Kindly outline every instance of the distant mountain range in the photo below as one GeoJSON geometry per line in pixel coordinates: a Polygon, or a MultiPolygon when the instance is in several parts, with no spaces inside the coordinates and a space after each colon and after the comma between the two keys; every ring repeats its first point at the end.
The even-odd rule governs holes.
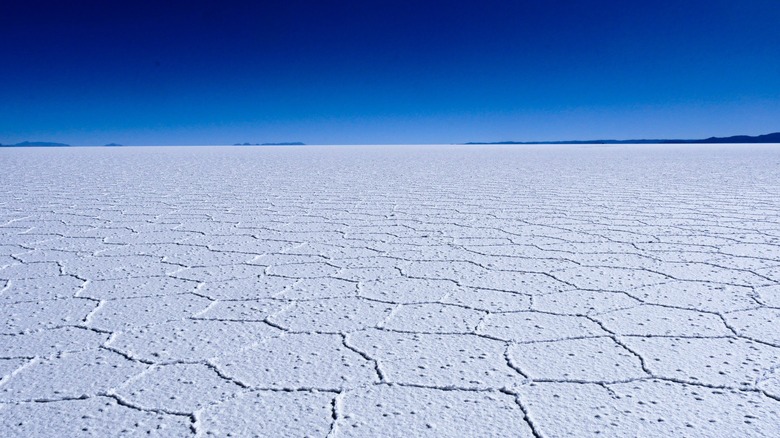
{"type": "Polygon", "coordinates": [[[469,142],[464,144],[471,145],[499,145],[503,144],[507,145],[516,144],[699,144],[722,143],[780,143],[780,132],[756,136],[752,136],[742,135],[726,137],[712,137],[705,139],[650,139],[628,140],[587,140],[522,142],[514,141],[488,142],[469,142]]]}
{"type": "Polygon", "coordinates": [[[9,145],[0,144],[0,146],[9,147],[66,147],[71,145],[62,143],[50,142],[43,142],[37,141],[33,142],[27,141],[23,142],[9,145]]]}
{"type": "MultiPolygon", "coordinates": [[[[741,135],[726,137],[712,137],[704,139],[647,139],[625,140],[582,140],[560,141],[510,141],[488,142],[469,142],[463,144],[470,145],[505,145],[564,144],[672,144],[745,143],[780,143],[780,132],[756,136],[741,135]]],[[[19,143],[7,145],[0,144],[0,147],[67,147],[71,145],[63,143],[35,141],[26,141],[19,143]]],[[[278,143],[235,143],[234,146],[304,146],[304,142],[280,142],[278,143]]],[[[109,143],[104,146],[117,147],[124,146],[116,143],[109,143]]]]}

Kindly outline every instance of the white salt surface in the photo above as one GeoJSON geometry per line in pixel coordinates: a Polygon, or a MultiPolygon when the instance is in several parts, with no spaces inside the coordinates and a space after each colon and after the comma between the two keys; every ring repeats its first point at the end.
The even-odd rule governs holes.
{"type": "Polygon", "coordinates": [[[780,425],[780,145],[495,146],[68,148],[0,149],[0,436],[64,437],[146,434],[154,436],[568,436],[778,436],[780,425]]]}

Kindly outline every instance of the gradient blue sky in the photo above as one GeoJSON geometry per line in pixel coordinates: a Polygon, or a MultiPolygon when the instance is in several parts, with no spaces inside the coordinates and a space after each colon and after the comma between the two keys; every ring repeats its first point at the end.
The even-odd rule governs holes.
{"type": "Polygon", "coordinates": [[[172,2],[3,0],[0,7],[0,144],[43,139],[74,144],[229,144],[237,142],[301,141],[312,144],[397,143],[443,143],[472,141],[625,138],[692,138],[780,132],[780,0],[553,1],[380,1],[176,1],[172,2]]]}

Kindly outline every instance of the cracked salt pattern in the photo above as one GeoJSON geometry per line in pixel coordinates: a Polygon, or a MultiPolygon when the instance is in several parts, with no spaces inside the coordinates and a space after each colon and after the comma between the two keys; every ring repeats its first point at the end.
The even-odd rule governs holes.
{"type": "Polygon", "coordinates": [[[776,145],[642,146],[457,147],[453,146],[237,148],[233,147],[0,149],[0,377],[0,436],[279,436],[777,436],[780,426],[780,150],[776,145]]]}

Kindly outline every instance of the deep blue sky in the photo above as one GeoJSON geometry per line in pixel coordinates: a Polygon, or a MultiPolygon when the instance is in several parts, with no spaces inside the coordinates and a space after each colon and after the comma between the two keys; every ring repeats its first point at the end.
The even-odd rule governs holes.
{"type": "Polygon", "coordinates": [[[402,0],[209,2],[193,0],[178,2],[2,0],[0,10],[0,144],[28,140],[50,140],[78,144],[228,144],[238,142],[302,141],[310,144],[359,143],[442,143],[471,141],[618,138],[695,138],[712,135],[757,134],[780,131],[780,0],[555,1],[406,1],[402,0]]]}

